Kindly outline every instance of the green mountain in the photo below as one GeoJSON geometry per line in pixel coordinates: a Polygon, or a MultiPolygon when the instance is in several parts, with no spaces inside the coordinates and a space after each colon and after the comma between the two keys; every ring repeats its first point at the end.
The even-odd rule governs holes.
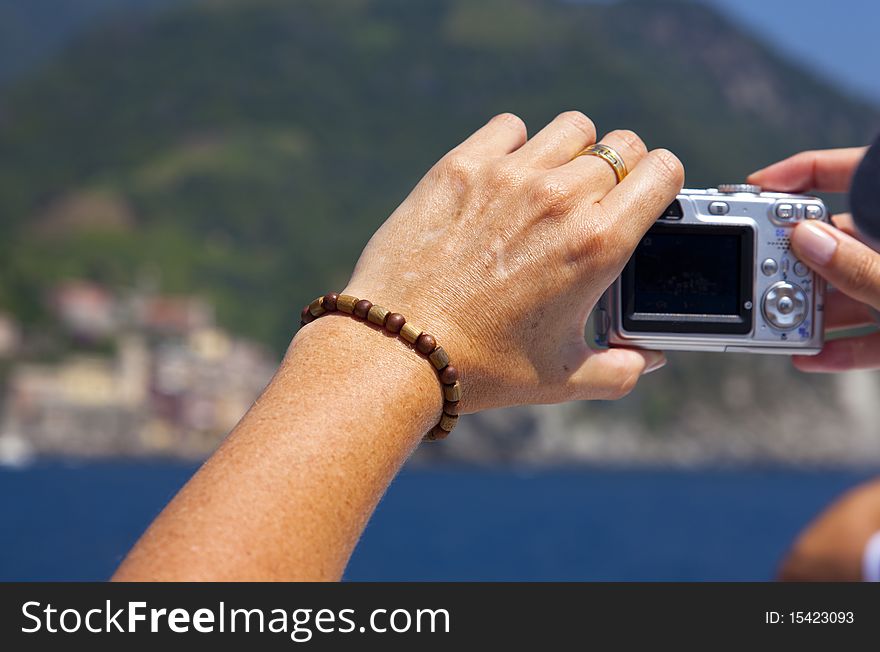
{"type": "Polygon", "coordinates": [[[561,110],[578,108],[593,117],[601,131],[625,126],[637,130],[652,147],[668,146],[684,160],[691,187],[739,179],[752,168],[801,149],[864,143],[880,123],[876,108],[852,100],[788,62],[706,6],[682,2],[624,2],[612,4],[513,1],[212,0],[114,22],[75,40],[59,57],[7,90],[0,104],[0,305],[39,327],[45,290],[60,277],[91,277],[125,287],[149,276],[167,290],[203,293],[217,304],[221,320],[235,330],[282,347],[296,324],[298,307],[318,293],[343,285],[362,245],[433,161],[497,111],[514,111],[535,130],[561,110]]]}
{"type": "Polygon", "coordinates": [[[81,32],[87,30],[103,20],[110,20],[113,16],[150,11],[181,0],[77,0],[73,3],[62,0],[0,0],[0,85],[45,62],[81,32]]]}

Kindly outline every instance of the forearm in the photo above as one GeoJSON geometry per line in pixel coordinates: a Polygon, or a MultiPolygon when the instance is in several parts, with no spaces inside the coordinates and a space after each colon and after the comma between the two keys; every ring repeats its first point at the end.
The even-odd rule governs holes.
{"type": "MultiPolygon", "coordinates": [[[[621,180],[616,168],[594,156],[579,156],[596,140],[593,124],[583,113],[563,113],[527,142],[524,123],[511,114],[498,115],[437,163],[371,239],[359,259],[345,292],[398,310],[442,344],[456,366],[444,376],[458,384],[455,413],[528,403],[617,398],[628,392],[641,374],[663,364],[662,353],[626,349],[590,350],[584,339],[586,319],[598,298],[618,274],[646,231],[679,192],[684,175],[679,161],[667,150],[649,151],[633,132],[613,131],[602,140],[631,173],[621,180]]],[[[324,315],[300,331],[270,386],[219,450],[160,515],[117,572],[116,579],[339,579],[363,528],[388,483],[420,440],[440,419],[443,404],[440,381],[432,365],[390,332],[345,315],[324,315]]]]}
{"type": "Polygon", "coordinates": [[[372,511],[397,470],[439,416],[442,404],[440,387],[431,365],[399,340],[341,314],[316,320],[297,335],[274,379],[226,441],[162,513],[120,567],[114,580],[338,579],[372,511]]]}

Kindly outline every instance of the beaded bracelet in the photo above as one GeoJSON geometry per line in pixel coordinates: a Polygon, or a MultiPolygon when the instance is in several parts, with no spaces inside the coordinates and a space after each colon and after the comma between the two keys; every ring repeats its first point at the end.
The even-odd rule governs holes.
{"type": "Polygon", "coordinates": [[[301,313],[301,327],[325,314],[338,311],[366,320],[405,340],[408,344],[427,357],[437,372],[440,381],[443,387],[444,404],[440,420],[423,439],[427,441],[443,440],[456,426],[459,416],[459,403],[462,393],[457,369],[449,363],[449,358],[445,350],[437,344],[434,337],[406,321],[403,315],[394,313],[380,305],[374,305],[370,301],[345,294],[330,293],[317,298],[304,308],[301,313]]]}

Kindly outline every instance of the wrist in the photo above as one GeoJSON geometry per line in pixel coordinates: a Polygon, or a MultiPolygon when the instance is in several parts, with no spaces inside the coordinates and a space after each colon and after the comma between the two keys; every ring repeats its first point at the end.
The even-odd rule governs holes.
{"type": "MultiPolygon", "coordinates": [[[[437,423],[443,404],[441,386],[432,365],[401,340],[378,327],[345,314],[329,314],[301,328],[288,349],[277,378],[281,383],[294,382],[298,387],[305,383],[309,384],[311,392],[320,402],[335,401],[337,410],[344,410],[347,405],[357,410],[367,426],[389,433],[397,433],[418,438],[437,423]]],[[[348,414],[356,423],[357,415],[348,414]]]]}
{"type": "Polygon", "coordinates": [[[451,364],[448,351],[437,342],[437,338],[429,332],[424,330],[401,314],[380,304],[374,304],[368,299],[352,295],[350,291],[341,293],[329,293],[318,297],[304,307],[301,313],[301,326],[305,326],[325,315],[347,315],[371,329],[393,339],[398,339],[407,348],[423,357],[437,373],[437,378],[442,386],[443,405],[440,420],[425,434],[424,439],[430,441],[445,439],[457,424],[461,408],[462,386],[457,367],[451,364]]]}
{"type": "Polygon", "coordinates": [[[436,296],[430,289],[417,292],[405,289],[395,289],[384,283],[351,282],[341,293],[358,297],[365,297],[372,302],[383,305],[403,315],[407,322],[430,334],[438,345],[448,354],[450,364],[456,368],[463,395],[458,412],[462,414],[473,411],[470,407],[475,389],[479,394],[478,379],[483,377],[486,366],[491,364],[482,353],[481,347],[475,346],[472,338],[468,335],[467,327],[472,320],[461,320],[456,311],[449,309],[450,299],[436,296]]]}

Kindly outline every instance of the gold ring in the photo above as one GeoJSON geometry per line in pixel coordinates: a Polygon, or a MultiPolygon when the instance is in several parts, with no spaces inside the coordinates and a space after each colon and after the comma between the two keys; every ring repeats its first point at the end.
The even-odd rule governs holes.
{"type": "Polygon", "coordinates": [[[599,157],[608,163],[612,168],[616,176],[618,184],[622,181],[628,173],[626,165],[623,159],[616,150],[609,146],[601,143],[597,143],[588,146],[579,153],[575,158],[585,155],[589,155],[599,157]]]}

